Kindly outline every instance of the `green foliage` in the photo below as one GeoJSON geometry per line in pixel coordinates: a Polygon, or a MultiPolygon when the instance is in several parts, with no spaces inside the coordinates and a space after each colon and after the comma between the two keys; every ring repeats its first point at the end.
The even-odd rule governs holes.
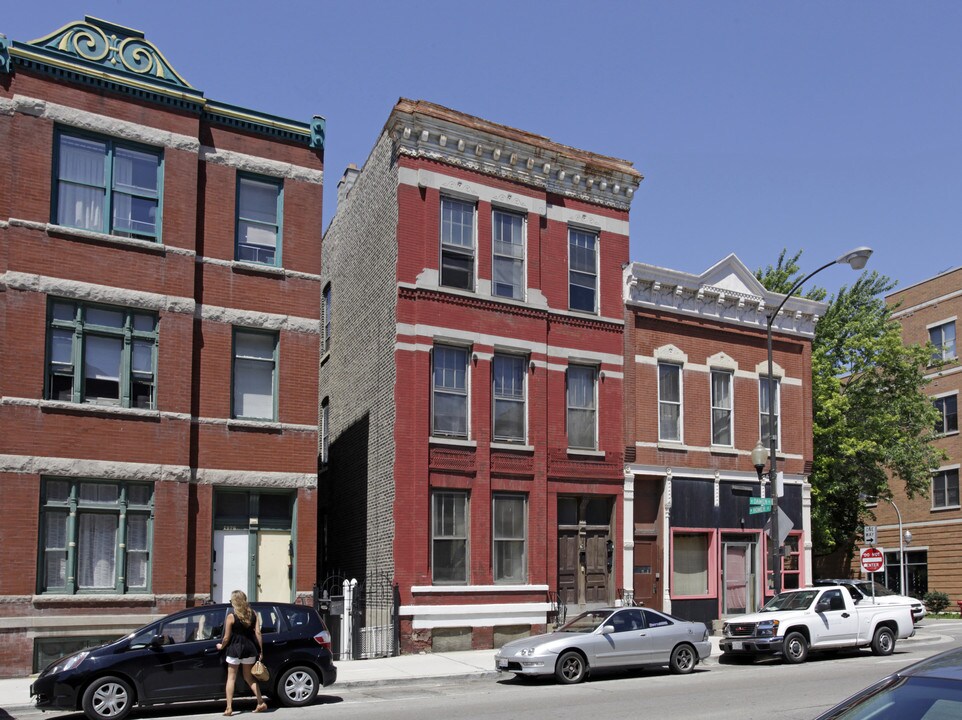
{"type": "Polygon", "coordinates": [[[940,613],[946,610],[950,603],[949,596],[942,592],[932,591],[926,593],[923,598],[923,602],[930,612],[935,613],[940,613]]]}
{"type": "MultiPolygon", "coordinates": [[[[889,278],[865,271],[851,287],[843,287],[829,302],[828,311],[817,323],[812,353],[814,463],[811,477],[813,544],[816,555],[842,550],[850,554],[862,523],[875,519],[865,499],[890,499],[889,476],[901,480],[907,496],[928,495],[931,474],[944,455],[929,442],[933,439],[937,412],[923,391],[931,347],[903,344],[900,325],[893,320],[882,296],[895,286],[889,278]]],[[[779,292],[788,291],[798,279],[800,251],[787,260],[783,250],[777,265],[755,273],[766,288],[779,292]]]]}

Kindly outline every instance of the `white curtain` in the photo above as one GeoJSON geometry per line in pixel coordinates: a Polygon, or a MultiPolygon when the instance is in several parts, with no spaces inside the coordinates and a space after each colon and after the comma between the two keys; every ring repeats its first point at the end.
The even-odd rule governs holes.
{"type": "Polygon", "coordinates": [[[105,169],[106,147],[103,143],[76,137],[60,136],[58,204],[58,222],[74,227],[99,231],[103,230],[103,210],[105,198],[105,169]]]}
{"type": "Polygon", "coordinates": [[[108,589],[115,587],[116,567],[117,515],[105,514],[82,513],[79,517],[78,558],[78,584],[81,589],[108,589]]]}

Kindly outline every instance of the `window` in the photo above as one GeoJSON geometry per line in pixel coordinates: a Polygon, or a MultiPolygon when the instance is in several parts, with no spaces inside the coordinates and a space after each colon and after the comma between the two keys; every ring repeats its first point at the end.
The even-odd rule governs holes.
{"type": "Polygon", "coordinates": [[[434,583],[443,584],[463,584],[467,582],[468,552],[468,496],[466,492],[444,491],[435,491],[432,496],[432,578],[434,583]]]}
{"type": "Polygon", "coordinates": [[[323,349],[325,352],[330,350],[332,334],[332,294],[331,285],[329,282],[324,289],[323,294],[323,317],[324,321],[323,344],[323,349]]]}
{"type": "Polygon", "coordinates": [[[950,395],[935,399],[934,404],[940,415],[935,427],[935,432],[939,434],[946,434],[958,431],[957,400],[957,395],[950,395]]]}
{"type": "Polygon", "coordinates": [[[597,313],[597,242],[598,238],[596,234],[590,232],[569,228],[569,309],[597,313]]]}
{"type": "Polygon", "coordinates": [[[515,355],[495,354],[492,363],[493,381],[493,407],[494,439],[498,441],[521,442],[525,440],[526,421],[525,398],[526,358],[515,355]]]}
{"type": "Polygon", "coordinates": [[[433,352],[433,391],[432,395],[433,435],[464,438],[468,438],[468,407],[467,374],[468,349],[442,345],[436,345],[433,352]]]}
{"type": "Polygon", "coordinates": [[[665,363],[658,363],[659,425],[659,440],[678,442],[682,442],[682,401],[681,378],[681,366],[665,363]]]}
{"type": "Polygon", "coordinates": [[[493,574],[495,582],[522,584],[527,582],[526,561],[526,497],[522,495],[494,494],[493,499],[493,574]]]}
{"type": "Polygon", "coordinates": [[[239,175],[237,189],[236,260],[272,265],[280,265],[282,201],[282,182],[271,179],[239,175]]]}
{"type": "Polygon", "coordinates": [[[474,290],[474,264],[475,256],[474,221],[475,205],[471,203],[441,196],[441,262],[440,285],[468,290],[474,290]]]}
{"type": "Polygon", "coordinates": [[[673,568],[673,577],[674,583],[672,589],[672,596],[696,596],[707,595],[709,591],[709,536],[705,534],[676,533],[673,538],[673,549],[674,553],[673,568]]]}
{"type": "Polygon", "coordinates": [[[800,545],[799,547],[800,536],[796,534],[792,534],[787,537],[784,545],[786,549],[787,554],[781,558],[782,564],[782,590],[798,589],[804,585],[801,584],[800,565],[800,545]]]}
{"type": "Polygon", "coordinates": [[[570,365],[567,374],[567,431],[569,448],[596,449],[596,383],[597,369],[591,366],[570,365]]]}
{"type": "Polygon", "coordinates": [[[156,314],[124,308],[93,305],[54,298],[49,305],[48,328],[48,361],[46,399],[82,403],[151,409],[155,407],[156,358],[158,337],[156,314]]]}
{"type": "Polygon", "coordinates": [[[330,425],[330,404],[328,398],[324,398],[321,405],[321,461],[322,465],[327,465],[329,461],[330,425]]]}
{"type": "Polygon", "coordinates": [[[272,333],[234,329],[233,398],[232,417],[241,418],[274,420],[276,415],[275,408],[276,362],[277,335],[272,333]]]}
{"type": "Polygon", "coordinates": [[[953,320],[929,328],[930,341],[935,347],[932,358],[932,363],[939,363],[945,361],[954,359],[956,356],[956,334],[955,321],[953,320]]]}
{"type": "Polygon", "coordinates": [[[56,223],[70,227],[122,236],[156,241],[159,237],[160,205],[161,153],[156,150],[119,142],[109,139],[61,132],[57,136],[57,150],[56,223]]]}
{"type": "Polygon", "coordinates": [[[727,371],[711,370],[711,401],[712,445],[733,446],[732,435],[732,373],[727,371]]]}
{"type": "Polygon", "coordinates": [[[959,507],[959,472],[958,468],[938,471],[933,475],[932,488],[932,509],[953,508],[959,507]]]}
{"type": "Polygon", "coordinates": [[[759,377],[759,384],[760,436],[766,447],[770,447],[770,438],[774,433],[776,444],[776,448],[780,448],[780,430],[779,426],[780,408],[780,382],[778,378],[759,377]],[[774,392],[774,418],[770,418],[770,392],[774,392]]]}
{"type": "Polygon", "coordinates": [[[492,293],[496,296],[522,300],[524,296],[525,281],[524,274],[524,239],[525,217],[519,214],[494,209],[492,218],[493,232],[493,264],[492,293]]]}
{"type": "Polygon", "coordinates": [[[40,592],[69,594],[82,593],[120,593],[148,591],[150,574],[149,557],[153,508],[152,485],[146,484],[84,480],[44,479],[42,485],[41,525],[40,592]]]}

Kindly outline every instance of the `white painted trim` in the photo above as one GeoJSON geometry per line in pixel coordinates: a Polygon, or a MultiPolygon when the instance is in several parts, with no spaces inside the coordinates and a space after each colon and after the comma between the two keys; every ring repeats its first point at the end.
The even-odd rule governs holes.
{"type": "Polygon", "coordinates": [[[927,331],[933,328],[948,324],[956,321],[958,316],[954,315],[952,316],[943,318],[937,321],[930,323],[925,326],[927,331]]]}
{"type": "Polygon", "coordinates": [[[205,146],[200,146],[198,154],[201,160],[208,163],[232,167],[242,171],[267,176],[294,180],[319,185],[323,184],[323,171],[244,153],[205,146]]]}
{"type": "MultiPolygon", "coordinates": [[[[648,442],[636,441],[635,446],[641,448],[647,448],[662,449],[666,447],[670,447],[674,449],[708,453],[712,452],[712,446],[694,446],[681,443],[671,443],[663,441],[657,442],[648,442]]],[[[790,459],[793,460],[802,460],[804,456],[790,453],[783,453],[781,448],[779,448],[778,457],[779,461],[790,459]]],[[[751,451],[735,449],[738,455],[747,456],[751,456],[751,451]]],[[[731,452],[732,448],[724,448],[731,452]]]]}
{"type": "MultiPolygon", "coordinates": [[[[629,225],[627,221],[618,220],[595,214],[556,205],[548,205],[547,210],[547,216],[549,220],[560,222],[570,225],[581,227],[598,232],[605,232],[625,236],[629,236],[629,225]]],[[[599,236],[599,245],[603,242],[599,236]]]]}
{"type": "Polygon", "coordinates": [[[933,400],[951,396],[960,394],[958,389],[948,391],[929,395],[933,400]]]}
{"type": "Polygon", "coordinates": [[[478,200],[495,205],[544,216],[546,212],[546,201],[515,192],[507,192],[500,188],[491,187],[483,184],[484,178],[468,181],[438,172],[421,169],[401,167],[398,171],[398,184],[432,189],[471,200],[478,200]]]}
{"type": "MultiPolygon", "coordinates": [[[[713,482],[717,481],[734,482],[741,484],[759,484],[757,474],[753,471],[716,470],[715,468],[701,468],[678,466],[667,467],[660,465],[627,464],[626,471],[636,476],[656,476],[662,478],[668,476],[703,480],[713,482]]],[[[785,482],[796,484],[805,484],[808,476],[785,473],[784,478],[785,482]]],[[[746,456],[751,452],[744,452],[746,456]]]]}
{"type": "Polygon", "coordinates": [[[516,585],[505,584],[501,585],[439,585],[411,586],[411,594],[450,594],[454,593],[461,594],[497,593],[516,592],[526,593],[537,592],[548,592],[549,585],[516,585]]]}
{"type": "Polygon", "coordinates": [[[545,623],[547,612],[552,608],[548,602],[536,603],[453,605],[443,605],[421,606],[415,605],[401,606],[398,613],[402,616],[411,616],[413,629],[426,629],[442,627],[488,627],[502,625],[533,625],[545,623]]]}
{"type": "Polygon", "coordinates": [[[962,364],[957,366],[946,370],[941,370],[928,374],[924,376],[926,380],[930,380],[951,375],[962,372],[962,364]]]}
{"type": "MultiPolygon", "coordinates": [[[[763,376],[767,376],[767,361],[762,363],[764,370],[760,373],[756,373],[743,370],[734,370],[734,378],[756,381],[763,376]]],[[[683,369],[687,372],[709,373],[713,369],[724,369],[717,366],[686,362],[683,369]]],[[[784,386],[804,386],[804,382],[801,378],[785,377],[779,377],[778,373],[781,369],[776,363],[774,366],[776,376],[784,386]]],[[[639,355],[635,355],[634,360],[636,364],[654,366],[658,364],[658,359],[651,356],[639,355]]]]}

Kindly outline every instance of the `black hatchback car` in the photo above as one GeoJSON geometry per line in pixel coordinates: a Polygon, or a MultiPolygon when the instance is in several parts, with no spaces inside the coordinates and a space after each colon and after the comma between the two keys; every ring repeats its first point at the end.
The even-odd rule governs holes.
{"type": "MultiPolygon", "coordinates": [[[[30,688],[37,708],[43,710],[83,711],[90,720],[123,720],[136,705],[145,706],[186,701],[216,700],[224,697],[227,672],[223,653],[217,649],[230,605],[218,604],[182,610],[141,628],[113,642],[61,658],[44,669],[30,688]]],[[[314,701],[320,688],[334,684],[337,675],[331,649],[331,636],[316,611],[310,606],[256,601],[250,605],[260,615],[264,653],[263,661],[270,671],[270,680],[259,684],[267,695],[284,706],[304,706],[314,701]]],[[[234,695],[241,697],[250,693],[239,672],[234,695]]]]}

